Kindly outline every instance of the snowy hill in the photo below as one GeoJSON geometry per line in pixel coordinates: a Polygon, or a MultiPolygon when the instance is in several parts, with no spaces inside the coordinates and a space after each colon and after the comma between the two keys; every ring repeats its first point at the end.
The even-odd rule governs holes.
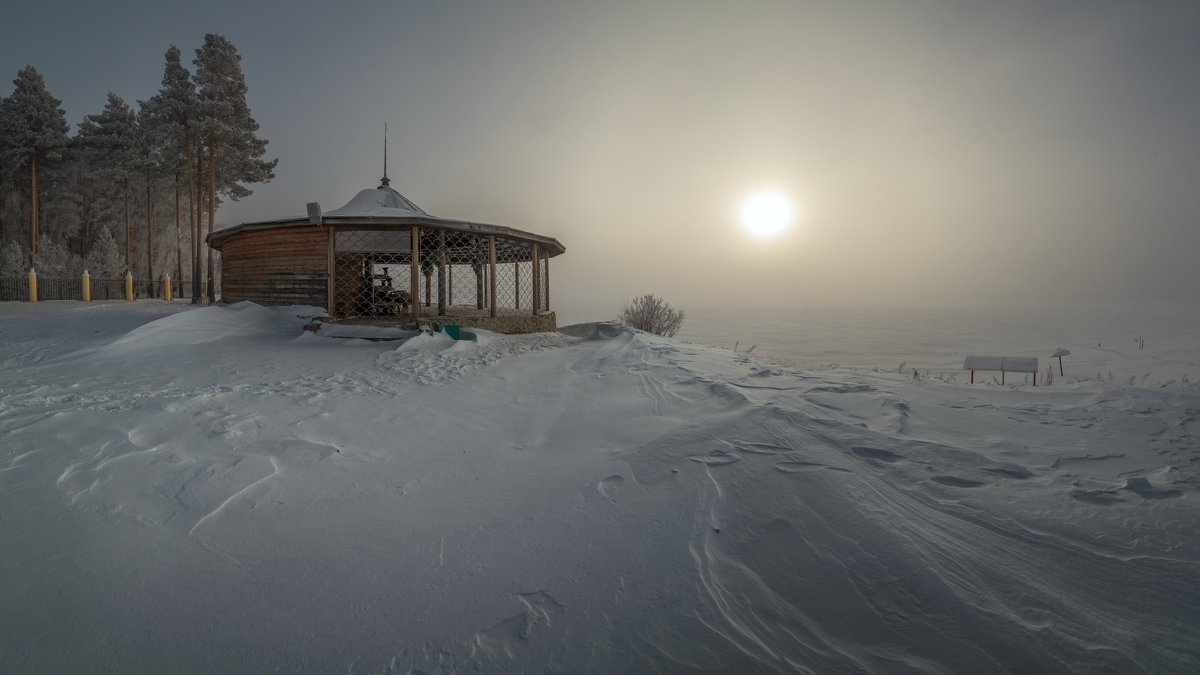
{"type": "Polygon", "coordinates": [[[1200,673],[1200,389],[1190,383],[1144,389],[1099,382],[1016,389],[923,381],[884,372],[790,370],[723,349],[606,326],[568,334],[482,335],[474,342],[421,334],[397,343],[302,334],[305,309],[144,303],[0,305],[0,670],[7,672],[455,672],[1200,673]]]}

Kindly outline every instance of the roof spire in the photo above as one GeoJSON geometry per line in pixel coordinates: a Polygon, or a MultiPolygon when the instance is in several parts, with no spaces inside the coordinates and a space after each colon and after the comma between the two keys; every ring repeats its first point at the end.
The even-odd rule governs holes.
{"type": "Polygon", "coordinates": [[[380,188],[389,186],[390,181],[387,175],[387,124],[385,123],[384,152],[384,159],[383,176],[380,188]]]}

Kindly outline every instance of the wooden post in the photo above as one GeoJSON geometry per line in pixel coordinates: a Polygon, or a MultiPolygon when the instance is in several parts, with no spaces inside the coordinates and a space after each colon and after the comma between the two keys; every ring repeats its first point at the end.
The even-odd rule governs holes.
{"type": "Polygon", "coordinates": [[[133,277],[130,271],[127,271],[125,278],[125,293],[127,301],[133,301],[134,299],[133,277]]]}
{"type": "Polygon", "coordinates": [[[970,384],[973,384],[974,380],[974,375],[975,371],[971,369],[970,374],[970,384]]]}
{"type": "Polygon", "coordinates": [[[446,316],[447,293],[446,278],[447,259],[445,244],[445,230],[438,230],[438,240],[437,257],[435,258],[437,279],[437,312],[439,316],[446,316]]]}
{"type": "Polygon", "coordinates": [[[514,309],[520,309],[519,301],[520,287],[520,274],[519,261],[514,262],[514,309]]]}
{"type": "Polygon", "coordinates": [[[453,270],[454,266],[447,261],[447,304],[453,306],[453,293],[454,289],[453,278],[453,270]]]}
{"type": "Polygon", "coordinates": [[[541,286],[539,264],[539,248],[537,243],[531,243],[531,260],[532,292],[533,296],[532,303],[532,315],[537,316],[539,312],[541,304],[540,292],[541,286]]]}
{"type": "Polygon", "coordinates": [[[331,227],[325,228],[327,236],[327,310],[330,317],[336,317],[336,277],[335,254],[335,230],[331,227]]]}
{"type": "Polygon", "coordinates": [[[165,301],[172,301],[171,283],[171,279],[168,273],[163,279],[163,296],[165,301]]]}
{"type": "Polygon", "coordinates": [[[82,300],[85,302],[90,302],[91,300],[90,276],[87,270],[85,270],[82,275],[81,281],[82,295],[82,300]]]}
{"type": "Polygon", "coordinates": [[[38,237],[39,213],[39,205],[37,179],[37,153],[33,151],[30,155],[30,245],[31,255],[36,255],[37,251],[38,237]]]}
{"type": "Polygon", "coordinates": [[[489,317],[496,318],[496,273],[497,259],[495,241],[495,235],[488,235],[488,242],[489,266],[489,317]]]}
{"type": "Polygon", "coordinates": [[[546,257],[543,263],[545,279],[544,280],[545,288],[544,292],[545,296],[545,310],[550,312],[550,280],[549,261],[549,257],[546,257]]]}
{"type": "Polygon", "coordinates": [[[413,320],[417,321],[420,315],[420,287],[421,265],[419,245],[420,239],[419,227],[413,226],[410,229],[411,241],[410,284],[411,304],[412,308],[413,320]]]}
{"type": "Polygon", "coordinates": [[[28,274],[28,279],[29,301],[32,302],[37,302],[38,300],[37,275],[35,269],[31,268],[28,274]]]}
{"type": "Polygon", "coordinates": [[[1002,376],[1001,382],[1002,386],[1005,385],[1005,381],[1006,373],[1005,371],[1001,370],[1002,376]]]}

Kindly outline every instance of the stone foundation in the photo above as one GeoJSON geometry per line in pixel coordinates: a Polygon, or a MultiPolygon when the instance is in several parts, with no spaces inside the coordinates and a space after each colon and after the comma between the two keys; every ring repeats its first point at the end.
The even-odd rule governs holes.
{"type": "MultiPolygon", "coordinates": [[[[556,315],[553,311],[536,315],[513,315],[493,317],[449,316],[424,315],[420,319],[420,324],[431,326],[435,324],[451,324],[466,328],[480,328],[499,333],[514,334],[541,332],[553,332],[557,330],[556,315]]],[[[328,317],[323,317],[316,320],[323,322],[340,323],[347,325],[367,325],[406,328],[414,328],[411,318],[366,318],[358,317],[346,319],[332,319],[328,317]]]]}
{"type": "Polygon", "coordinates": [[[498,333],[515,334],[542,332],[553,332],[557,331],[556,316],[554,312],[548,312],[536,316],[532,315],[524,316],[478,317],[422,317],[422,321],[434,323],[456,324],[465,328],[480,328],[498,333]]]}

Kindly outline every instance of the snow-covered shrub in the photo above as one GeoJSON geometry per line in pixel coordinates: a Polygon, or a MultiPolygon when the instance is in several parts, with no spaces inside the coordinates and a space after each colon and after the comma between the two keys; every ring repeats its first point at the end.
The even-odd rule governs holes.
{"type": "Polygon", "coordinates": [[[91,277],[97,279],[116,279],[124,276],[125,268],[123,255],[109,229],[104,226],[99,232],[85,260],[85,265],[91,277]]]}
{"type": "Polygon", "coordinates": [[[36,253],[33,257],[33,265],[39,276],[47,278],[59,278],[64,277],[70,255],[66,248],[51,239],[44,239],[40,244],[36,253]]]}
{"type": "Polygon", "coordinates": [[[668,337],[676,335],[681,327],[684,319],[684,313],[673,308],[663,300],[651,294],[648,294],[635,299],[623,308],[617,319],[619,323],[633,328],[668,337]]]}
{"type": "Polygon", "coordinates": [[[29,268],[25,250],[16,240],[10,240],[0,251],[0,277],[21,277],[28,273],[29,268]]]}

